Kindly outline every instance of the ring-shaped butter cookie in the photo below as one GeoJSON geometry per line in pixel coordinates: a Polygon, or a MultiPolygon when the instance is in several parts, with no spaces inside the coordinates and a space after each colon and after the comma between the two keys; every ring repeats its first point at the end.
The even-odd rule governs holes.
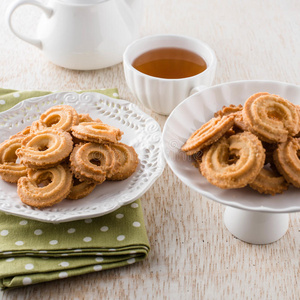
{"type": "Polygon", "coordinates": [[[33,207],[41,208],[53,206],[53,205],[62,201],[69,194],[72,184],[73,179],[70,170],[66,167],[62,165],[57,166],[52,168],[40,170],[33,169],[29,169],[28,173],[28,177],[21,177],[18,181],[18,186],[17,191],[20,198],[22,202],[33,207]]]}
{"type": "Polygon", "coordinates": [[[21,176],[26,176],[27,172],[27,168],[22,164],[16,162],[18,158],[16,154],[17,148],[18,150],[21,146],[22,141],[25,137],[21,135],[20,136],[16,135],[16,136],[9,139],[5,141],[0,144],[0,175],[2,179],[8,182],[16,183],[21,176]]]}
{"type": "Polygon", "coordinates": [[[191,135],[182,147],[182,151],[186,152],[187,155],[192,155],[198,152],[207,146],[212,144],[222,137],[234,124],[234,115],[227,115],[229,116],[216,117],[211,119],[203,125],[191,135]]]}
{"type": "Polygon", "coordinates": [[[70,163],[71,169],[75,177],[81,181],[93,182],[99,184],[105,181],[106,177],[111,174],[112,169],[113,169],[116,162],[115,155],[114,151],[106,144],[88,143],[80,144],[75,146],[70,156],[70,163]]]}
{"type": "Polygon", "coordinates": [[[231,136],[228,138],[223,137],[209,148],[204,150],[202,161],[200,165],[200,172],[208,181],[214,185],[224,189],[235,188],[241,188],[254,181],[257,176],[264,165],[265,159],[265,151],[260,140],[256,136],[249,132],[243,132],[231,136]]]}
{"type": "Polygon", "coordinates": [[[118,160],[120,165],[117,171],[115,172],[110,176],[108,176],[109,181],[110,180],[122,180],[126,179],[132,175],[135,171],[138,165],[139,159],[138,161],[138,156],[134,148],[125,144],[121,143],[113,143],[115,144],[110,144],[110,146],[117,154],[118,160]]]}
{"type": "Polygon", "coordinates": [[[92,182],[80,181],[76,178],[74,176],[73,180],[73,184],[70,192],[66,198],[71,200],[75,200],[83,198],[90,194],[95,188],[97,184],[92,182]]]}
{"type": "Polygon", "coordinates": [[[300,145],[300,138],[295,138],[289,137],[286,142],[280,143],[275,151],[273,156],[275,165],[278,170],[280,174],[282,174],[287,181],[295,186],[295,187],[300,188],[300,161],[299,157],[300,145]]]}
{"type": "Polygon", "coordinates": [[[32,132],[43,130],[48,128],[55,129],[60,129],[64,131],[70,131],[71,127],[79,123],[79,117],[77,112],[72,106],[66,105],[58,105],[50,108],[40,116],[40,119],[32,124],[31,129],[32,132]]]}
{"type": "Polygon", "coordinates": [[[117,142],[120,140],[123,133],[120,129],[97,121],[92,121],[94,122],[83,122],[75,126],[72,126],[72,134],[77,138],[84,141],[97,143],[108,142],[117,142]]]}
{"type": "Polygon", "coordinates": [[[257,93],[248,98],[245,104],[242,112],[244,121],[247,125],[249,130],[256,135],[262,140],[271,143],[282,142],[286,141],[289,135],[294,136],[299,132],[300,124],[299,114],[295,105],[287,100],[275,95],[273,95],[266,93],[257,93]]]}
{"type": "Polygon", "coordinates": [[[20,162],[26,166],[30,168],[38,168],[36,169],[48,168],[56,165],[69,156],[73,148],[73,144],[71,135],[67,132],[60,130],[47,129],[42,131],[32,133],[23,139],[21,147],[16,152],[17,156],[20,158],[20,162]]]}

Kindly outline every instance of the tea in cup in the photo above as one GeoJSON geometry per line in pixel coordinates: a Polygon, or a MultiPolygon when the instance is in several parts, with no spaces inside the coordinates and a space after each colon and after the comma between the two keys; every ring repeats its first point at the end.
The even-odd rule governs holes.
{"type": "Polygon", "coordinates": [[[214,51],[209,46],[197,39],[185,36],[175,35],[156,35],[145,37],[135,41],[128,46],[123,55],[124,70],[126,81],[131,91],[141,103],[154,112],[164,115],[169,115],[174,108],[181,102],[190,95],[212,84],[215,73],[217,61],[214,51]]]}

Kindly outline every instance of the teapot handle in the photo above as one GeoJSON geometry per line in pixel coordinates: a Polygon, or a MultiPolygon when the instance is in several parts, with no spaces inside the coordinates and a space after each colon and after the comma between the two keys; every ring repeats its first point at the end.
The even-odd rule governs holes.
{"type": "Polygon", "coordinates": [[[43,11],[49,19],[54,11],[52,9],[44,5],[40,2],[35,0],[18,0],[9,7],[6,13],[6,21],[9,28],[12,32],[14,34],[19,38],[24,41],[33,45],[41,49],[42,49],[42,44],[41,40],[27,37],[22,34],[17,32],[12,25],[12,16],[16,9],[20,6],[30,4],[28,5],[33,5],[38,7],[43,10],[43,11]]]}

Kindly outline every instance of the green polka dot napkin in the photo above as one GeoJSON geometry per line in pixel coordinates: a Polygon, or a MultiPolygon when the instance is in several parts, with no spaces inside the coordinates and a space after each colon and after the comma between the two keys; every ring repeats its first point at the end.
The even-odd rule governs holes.
{"type": "MultiPolygon", "coordinates": [[[[0,212],[0,288],[5,289],[18,287],[104,270],[128,265],[145,259],[150,249],[149,243],[144,223],[143,214],[140,199],[130,204],[122,207],[107,215],[91,219],[87,219],[57,224],[45,223],[14,216],[0,212]]],[[[28,92],[0,89],[0,111],[4,111],[24,99],[45,95],[50,93],[41,91],[28,92]]],[[[111,97],[117,97],[118,93],[116,89],[96,90],[111,97]]]]}

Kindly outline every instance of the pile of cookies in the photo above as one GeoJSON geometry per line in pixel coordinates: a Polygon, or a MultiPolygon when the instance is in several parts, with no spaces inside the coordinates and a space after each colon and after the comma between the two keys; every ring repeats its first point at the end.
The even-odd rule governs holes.
{"type": "Polygon", "coordinates": [[[42,114],[38,120],[0,144],[0,175],[4,181],[17,184],[17,192],[22,202],[33,207],[41,208],[51,206],[65,199],[80,199],[91,193],[96,186],[107,180],[123,180],[131,176],[136,170],[138,163],[138,156],[134,148],[120,142],[123,132],[118,128],[105,124],[99,119],[94,120],[87,114],[79,114],[71,105],[59,105],[52,107],[42,114]]]}
{"type": "Polygon", "coordinates": [[[181,149],[188,155],[193,156],[201,174],[212,184],[223,189],[241,188],[248,186],[262,194],[274,195],[286,191],[290,185],[300,188],[300,161],[298,155],[300,147],[300,107],[279,96],[263,92],[254,94],[247,99],[244,105],[230,105],[215,113],[214,117],[204,124],[190,136],[181,149]]]}

